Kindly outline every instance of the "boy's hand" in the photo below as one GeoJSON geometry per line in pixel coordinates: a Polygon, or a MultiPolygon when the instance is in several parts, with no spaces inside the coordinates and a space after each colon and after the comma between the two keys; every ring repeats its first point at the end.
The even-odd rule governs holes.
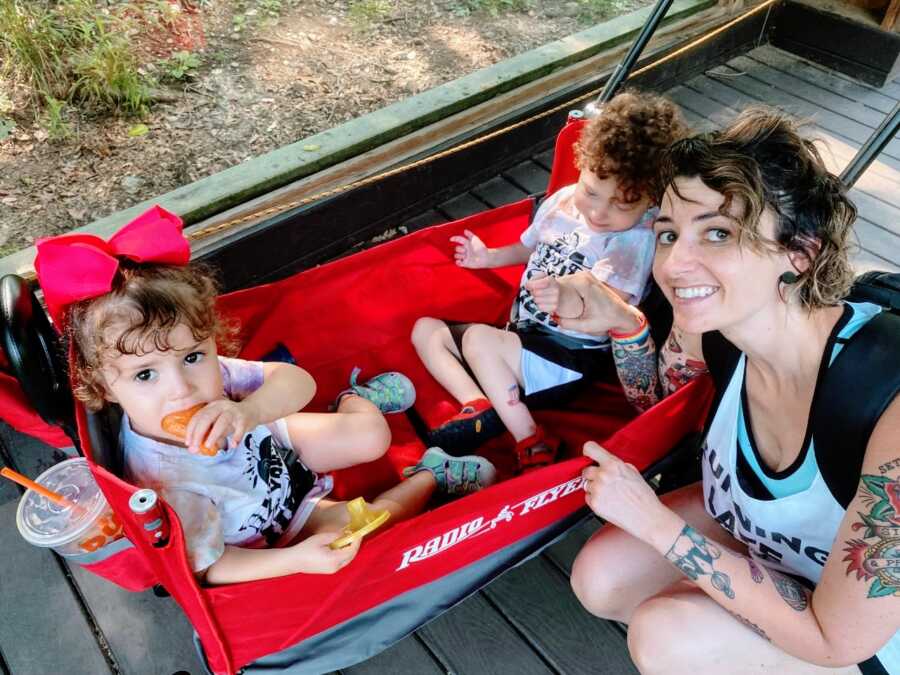
{"type": "Polygon", "coordinates": [[[558,315],[560,299],[560,286],[554,277],[551,277],[542,272],[537,272],[525,283],[525,287],[531,294],[535,302],[540,310],[552,315],[558,315]]]}
{"type": "Polygon", "coordinates": [[[525,285],[526,289],[530,291],[539,309],[562,319],[572,319],[577,318],[583,313],[584,305],[580,295],[572,288],[560,284],[557,278],[541,273],[536,273],[525,285]]]}
{"type": "Polygon", "coordinates": [[[450,241],[457,244],[454,254],[456,262],[459,266],[473,269],[490,267],[490,250],[479,237],[469,230],[465,230],[463,235],[457,235],[450,237],[450,241]]]}
{"type": "Polygon", "coordinates": [[[351,562],[360,549],[361,539],[354,538],[352,542],[345,547],[336,550],[330,549],[329,544],[341,536],[340,532],[313,534],[290,548],[297,553],[298,571],[314,574],[333,574],[351,562]]]}
{"type": "Polygon", "coordinates": [[[186,429],[185,442],[190,452],[199,453],[201,442],[210,448],[219,448],[230,437],[230,447],[237,447],[244,435],[260,424],[260,419],[254,407],[246,402],[239,403],[226,399],[220,399],[209,403],[190,420],[186,429]]]}

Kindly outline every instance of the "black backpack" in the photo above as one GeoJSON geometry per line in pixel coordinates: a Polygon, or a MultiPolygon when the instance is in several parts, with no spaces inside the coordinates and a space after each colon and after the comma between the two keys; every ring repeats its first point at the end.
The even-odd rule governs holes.
{"type": "MultiPolygon", "coordinates": [[[[900,273],[869,272],[857,278],[847,299],[859,302],[865,301],[880,305],[886,310],[871,319],[851,337],[825,373],[810,422],[815,436],[815,450],[820,470],[835,499],[845,508],[856,494],[865,452],[872,432],[878,420],[900,391],[900,273]]],[[[740,351],[717,332],[703,334],[703,351],[707,366],[715,382],[717,391],[713,406],[715,411],[740,357],[740,351]]]]}

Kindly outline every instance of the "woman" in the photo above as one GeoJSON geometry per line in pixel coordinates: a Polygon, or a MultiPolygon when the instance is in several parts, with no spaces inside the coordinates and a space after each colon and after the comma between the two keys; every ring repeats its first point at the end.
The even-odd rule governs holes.
{"type": "MultiPolygon", "coordinates": [[[[573,590],[587,609],[596,615],[629,623],[628,648],[642,673],[759,672],[823,673],[900,672],[900,582],[894,566],[900,535],[900,398],[888,405],[867,441],[858,491],[844,506],[834,497],[817,464],[814,440],[830,430],[806,428],[823,373],[848,338],[880,310],[875,305],[842,302],[852,281],[847,239],[855,213],[838,179],[828,173],[811,142],[801,139],[789,118],[767,110],[745,112],[724,131],[675,143],[664,166],[654,276],[673,309],[676,328],[689,337],[717,330],[736,349],[732,365],[717,384],[720,400],[711,414],[703,450],[704,481],[658,498],[635,470],[591,442],[583,450],[597,463],[584,471],[586,499],[593,511],[613,525],[601,529],[578,554],[572,574],[573,590]]],[[[558,314],[575,318],[562,326],[640,336],[642,317],[624,309],[599,286],[583,276],[562,287],[558,314]]],[[[655,370],[651,351],[633,354],[630,370],[647,375],[655,370]]],[[[639,382],[624,372],[624,381],[639,382]]]]}

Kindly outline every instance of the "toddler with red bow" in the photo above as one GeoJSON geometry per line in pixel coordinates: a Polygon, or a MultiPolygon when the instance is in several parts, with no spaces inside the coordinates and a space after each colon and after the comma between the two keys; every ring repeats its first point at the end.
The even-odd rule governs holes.
{"type": "MultiPolygon", "coordinates": [[[[290,363],[262,363],[218,356],[218,346],[228,346],[234,333],[215,311],[216,286],[207,268],[189,263],[190,248],[178,217],[156,206],[120,230],[108,242],[90,235],[69,235],[39,240],[35,265],[48,307],[57,327],[69,337],[73,355],[72,380],[76,397],[91,411],[116,403],[124,412],[120,433],[126,478],[140,486],[156,489],[179,515],[192,568],[210,583],[230,583],[296,573],[333,573],[351,561],[358,551],[359,541],[334,551],[329,547],[347,524],[348,514],[342,503],[327,499],[332,484],[327,472],[380,458],[390,445],[390,432],[383,415],[408,409],[416,396],[410,380],[399,373],[384,373],[362,385],[354,383],[338,395],[334,413],[296,412],[307,405],[316,391],[311,374],[290,363]],[[161,422],[166,415],[197,407],[182,436],[165,430],[161,422]]],[[[431,447],[416,466],[407,468],[407,478],[374,500],[373,508],[390,511],[392,523],[419,514],[435,491],[464,495],[494,481],[492,464],[477,456],[453,458],[431,447]]]]}

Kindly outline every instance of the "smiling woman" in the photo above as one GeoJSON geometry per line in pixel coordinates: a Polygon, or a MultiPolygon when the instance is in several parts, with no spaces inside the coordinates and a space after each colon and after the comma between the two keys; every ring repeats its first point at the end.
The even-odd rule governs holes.
{"type": "Polygon", "coordinates": [[[829,368],[858,332],[873,327],[900,341],[900,326],[877,305],[845,301],[852,282],[847,240],[856,211],[839,179],[828,173],[810,141],[801,138],[792,119],[770,110],[749,110],[721,132],[682,140],[671,147],[662,166],[654,277],[673,308],[675,326],[657,361],[645,319],[588,276],[562,281],[562,294],[579,294],[585,308],[577,329],[611,333],[618,370],[629,397],[642,408],[690,379],[709,362],[717,392],[703,446],[703,481],[658,499],[636,470],[590,442],[584,452],[597,463],[584,471],[586,499],[593,511],[609,522],[580,552],[572,573],[573,588],[584,605],[595,614],[629,623],[629,649],[641,672],[710,672],[726,661],[730,673],[758,670],[798,673],[869,671],[900,673],[900,585],[876,575],[878,551],[893,547],[893,535],[876,525],[884,519],[886,497],[900,482],[895,462],[900,425],[900,401],[889,401],[870,434],[831,453],[824,450],[832,430],[817,420],[829,368]],[[856,471],[851,490],[843,490],[832,477],[856,471]],[[828,555],[837,546],[851,555],[828,555]]]}

